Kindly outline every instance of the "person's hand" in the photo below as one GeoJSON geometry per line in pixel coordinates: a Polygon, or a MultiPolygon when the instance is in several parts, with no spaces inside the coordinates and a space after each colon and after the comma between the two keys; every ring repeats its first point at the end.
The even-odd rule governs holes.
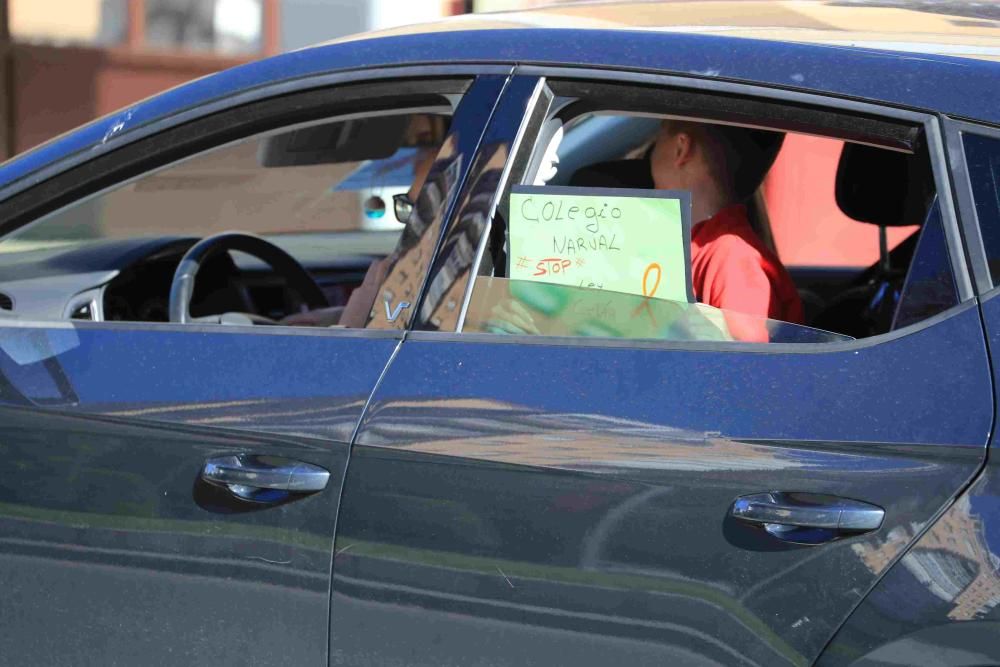
{"type": "Polygon", "coordinates": [[[536,335],[542,334],[535,324],[530,312],[519,302],[513,299],[503,299],[491,308],[489,317],[484,324],[484,328],[491,333],[525,334],[536,335]]]}
{"type": "Polygon", "coordinates": [[[357,328],[365,328],[376,297],[386,277],[392,261],[388,257],[372,263],[369,267],[362,284],[352,292],[340,317],[339,324],[346,327],[357,328]]]}
{"type": "Polygon", "coordinates": [[[344,310],[343,306],[332,307],[291,314],[281,319],[279,324],[289,326],[303,326],[326,327],[337,325],[340,321],[344,310]]]}
{"type": "Polygon", "coordinates": [[[362,328],[366,325],[376,295],[386,276],[390,264],[389,257],[375,262],[370,265],[361,285],[352,292],[345,306],[337,306],[290,314],[280,320],[280,324],[290,326],[310,326],[321,327],[340,326],[362,328]]]}

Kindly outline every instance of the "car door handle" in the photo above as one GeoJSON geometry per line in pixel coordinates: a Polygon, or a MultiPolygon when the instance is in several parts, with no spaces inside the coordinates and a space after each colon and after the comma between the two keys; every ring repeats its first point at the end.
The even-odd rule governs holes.
{"type": "Polygon", "coordinates": [[[207,459],[200,476],[205,482],[226,488],[234,495],[243,500],[261,503],[275,503],[297,494],[315,493],[325,489],[331,473],[321,467],[298,461],[276,457],[249,455],[232,455],[207,459]]]}
{"type": "Polygon", "coordinates": [[[882,524],[885,512],[882,508],[865,502],[826,495],[782,492],[770,492],[744,496],[736,499],[731,509],[731,516],[741,521],[762,526],[770,534],[785,541],[802,544],[818,544],[842,537],[877,530],[882,524]]]}

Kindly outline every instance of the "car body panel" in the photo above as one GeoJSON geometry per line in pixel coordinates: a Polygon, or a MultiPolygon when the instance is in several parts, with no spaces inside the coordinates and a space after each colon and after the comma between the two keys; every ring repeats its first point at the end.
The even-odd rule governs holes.
{"type": "MultiPolygon", "coordinates": [[[[895,538],[907,542],[914,534],[920,537],[869,594],[828,646],[818,664],[823,666],[852,665],[912,664],[921,666],[978,665],[1000,663],[1000,532],[1000,463],[996,458],[996,434],[990,445],[990,460],[979,479],[922,534],[918,526],[908,527],[895,538]]],[[[990,351],[995,354],[1000,348],[1000,295],[996,291],[981,303],[990,351]]]]}
{"type": "Polygon", "coordinates": [[[578,664],[573,639],[586,633],[595,665],[619,643],[640,642],[644,660],[671,660],[682,650],[705,664],[808,665],[892,560],[864,558],[904,548],[891,540],[901,526],[923,526],[980,470],[992,419],[992,388],[978,310],[966,305],[912,333],[868,346],[849,344],[837,352],[818,345],[813,352],[658,349],[495,341],[440,334],[412,334],[403,342],[373,398],[352,453],[337,535],[331,651],[348,665],[377,655],[378,661],[433,665],[436,660],[578,664]],[[814,547],[793,546],[732,521],[727,512],[737,496],[777,490],[822,493],[871,502],[886,509],[885,524],[874,533],[814,547]],[[428,609],[422,634],[403,630],[413,604],[428,609]],[[485,625],[504,642],[465,644],[461,636],[485,625]],[[541,630],[552,633],[552,649],[508,653],[505,647],[534,645],[541,630]],[[373,624],[390,631],[377,636],[364,630],[373,624]]]}
{"type": "Polygon", "coordinates": [[[67,324],[47,327],[0,326],[3,438],[0,449],[6,472],[0,482],[0,583],[5,591],[0,617],[4,661],[13,664],[59,663],[71,655],[77,664],[102,664],[112,655],[122,662],[186,665],[241,661],[251,652],[258,661],[272,664],[293,658],[301,665],[325,665],[330,561],[339,490],[348,457],[350,439],[367,397],[398,342],[391,334],[372,339],[289,334],[237,333],[67,324]],[[248,507],[198,479],[206,458],[242,453],[276,456],[320,466],[332,475],[325,491],[276,506],[248,507]]]}
{"type": "Polygon", "coordinates": [[[817,662],[818,667],[846,665],[873,667],[904,664],[916,667],[978,667],[1000,663],[1000,547],[997,536],[997,518],[1000,514],[1000,476],[997,464],[991,463],[967,492],[956,501],[888,572],[841,629],[817,662]]]}

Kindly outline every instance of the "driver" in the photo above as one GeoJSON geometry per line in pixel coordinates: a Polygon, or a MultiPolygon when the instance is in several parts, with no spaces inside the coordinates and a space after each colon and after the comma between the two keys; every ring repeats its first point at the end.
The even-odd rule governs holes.
{"type": "MultiPolygon", "coordinates": [[[[373,262],[369,267],[361,285],[352,291],[345,305],[291,314],[281,320],[281,325],[302,326],[365,328],[380,287],[385,281],[394,259],[390,256],[373,262]]],[[[445,126],[442,118],[425,114],[419,114],[412,117],[403,144],[420,146],[414,164],[414,179],[406,194],[394,196],[394,213],[400,222],[405,224],[438,154],[445,126]]]]}

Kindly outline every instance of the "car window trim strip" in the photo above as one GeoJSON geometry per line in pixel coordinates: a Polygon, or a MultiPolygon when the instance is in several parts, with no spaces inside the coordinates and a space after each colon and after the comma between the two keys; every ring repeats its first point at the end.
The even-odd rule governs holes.
{"type": "MultiPolygon", "coordinates": [[[[534,82],[534,90],[528,101],[526,112],[511,144],[510,154],[504,165],[496,190],[491,199],[487,223],[476,251],[463,292],[463,298],[457,322],[456,332],[461,332],[464,326],[476,276],[489,240],[493,220],[500,205],[500,196],[507,188],[507,184],[521,149],[522,141],[533,130],[537,131],[551,105],[553,100],[544,78],[536,78],[534,82]],[[533,123],[539,124],[533,127],[533,123]]],[[[455,214],[461,215],[461,210],[455,214]]]]}
{"type": "Polygon", "coordinates": [[[990,271],[978,213],[976,209],[971,177],[964,145],[964,134],[973,134],[993,139],[1000,140],[1000,128],[978,124],[943,116],[942,120],[944,140],[948,163],[952,177],[952,187],[961,229],[964,235],[977,291],[982,297],[989,297],[997,292],[994,288],[1000,286],[994,283],[990,271]]]}

